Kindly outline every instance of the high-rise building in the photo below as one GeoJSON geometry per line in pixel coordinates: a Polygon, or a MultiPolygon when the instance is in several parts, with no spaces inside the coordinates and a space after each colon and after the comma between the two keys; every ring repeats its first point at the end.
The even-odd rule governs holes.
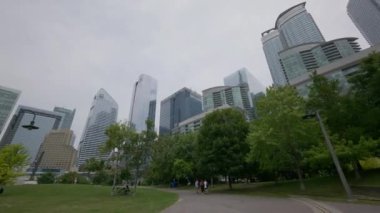
{"type": "Polygon", "coordinates": [[[380,0],[349,0],[347,7],[348,16],[349,15],[353,22],[365,38],[371,46],[373,46],[380,43],[380,29],[379,25],[380,21],[380,0]]]}
{"type": "Polygon", "coordinates": [[[257,79],[249,72],[247,68],[242,68],[237,71],[224,78],[224,85],[227,86],[238,86],[238,85],[246,83],[247,84],[252,97],[256,94],[260,93],[265,91],[265,88],[258,79],[257,79]]]}
{"type": "Polygon", "coordinates": [[[9,118],[11,113],[14,108],[19,97],[21,92],[17,90],[12,89],[1,86],[0,87],[0,134],[5,126],[7,121],[9,118]]]}
{"type": "Polygon", "coordinates": [[[202,112],[202,99],[201,95],[187,88],[183,88],[172,95],[161,101],[160,116],[160,124],[159,131],[160,135],[170,134],[172,129],[178,126],[179,123],[189,118],[202,112]]]}
{"type": "Polygon", "coordinates": [[[39,148],[44,139],[45,135],[49,133],[52,129],[58,129],[63,119],[64,115],[60,113],[24,106],[19,106],[16,112],[8,126],[6,131],[0,143],[0,147],[10,144],[21,144],[25,146],[27,151],[30,158],[30,162],[33,162],[35,159],[39,148]],[[29,125],[33,119],[35,121],[34,125],[40,128],[39,129],[31,130],[21,127],[24,125],[29,125]]]}
{"type": "Polygon", "coordinates": [[[236,107],[241,109],[245,111],[247,119],[254,119],[254,111],[251,98],[249,94],[249,89],[248,84],[244,83],[237,86],[220,86],[207,89],[203,91],[203,110],[206,112],[222,106],[224,105],[228,105],[232,107],[236,107]]]}
{"type": "Polygon", "coordinates": [[[101,154],[99,149],[101,145],[105,143],[108,138],[105,133],[106,130],[109,126],[117,121],[118,107],[117,103],[115,101],[104,89],[100,89],[94,97],[87,120],[80,142],[79,149],[78,167],[84,164],[87,159],[93,158],[106,160],[108,155],[106,154],[101,154]]]}
{"type": "Polygon", "coordinates": [[[277,19],[275,24],[275,28],[265,31],[262,35],[263,48],[272,77],[275,85],[285,85],[287,82],[285,75],[282,70],[279,60],[278,52],[302,44],[318,42],[325,42],[324,38],[311,15],[305,8],[306,2],[299,4],[292,7],[280,14],[277,19]]]}
{"type": "Polygon", "coordinates": [[[59,128],[62,129],[71,129],[71,127],[74,117],[76,109],[72,110],[71,110],[61,107],[55,107],[53,111],[56,112],[58,112],[64,114],[64,117],[59,128]]]}
{"type": "Polygon", "coordinates": [[[37,157],[42,155],[40,165],[39,163],[39,168],[43,170],[44,169],[64,171],[70,171],[74,170],[77,154],[77,150],[73,147],[75,138],[73,131],[68,129],[62,129],[58,130],[53,130],[45,136],[44,140],[39,149],[37,157]]]}
{"type": "Polygon", "coordinates": [[[156,109],[157,87],[157,81],[149,75],[143,74],[140,75],[138,81],[134,85],[130,110],[129,119],[130,125],[135,128],[136,131],[139,132],[146,130],[146,121],[149,120],[155,122],[156,109]]]}
{"type": "Polygon", "coordinates": [[[361,49],[358,43],[356,42],[357,38],[341,38],[330,41],[321,43],[312,43],[301,45],[296,46],[292,48],[289,48],[283,51],[279,52],[279,55],[283,70],[288,81],[292,86],[292,81],[302,75],[306,73],[310,73],[318,68],[331,63],[335,61],[354,54],[358,53],[361,49]]]}

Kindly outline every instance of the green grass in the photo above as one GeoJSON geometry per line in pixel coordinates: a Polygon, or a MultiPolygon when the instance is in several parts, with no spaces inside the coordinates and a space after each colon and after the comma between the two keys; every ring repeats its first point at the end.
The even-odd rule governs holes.
{"type": "MultiPolygon", "coordinates": [[[[218,185],[213,189],[211,189],[212,192],[216,192],[234,194],[240,194],[258,196],[268,196],[287,197],[290,195],[297,195],[308,196],[331,199],[345,199],[346,195],[344,190],[338,177],[323,177],[319,178],[314,178],[306,180],[305,181],[306,190],[301,192],[298,181],[289,181],[276,183],[272,182],[268,182],[247,184],[233,184],[233,189],[229,190],[227,184],[223,185],[218,185]]],[[[380,187],[380,170],[365,173],[361,180],[355,180],[350,174],[349,179],[350,185],[361,186],[365,186],[380,187]]]]}
{"type": "Polygon", "coordinates": [[[149,188],[138,188],[136,195],[125,195],[111,196],[111,187],[107,186],[87,185],[78,185],[48,184],[44,185],[33,185],[11,186],[7,186],[4,193],[0,195],[0,211],[9,213],[16,212],[68,212],[159,212],[174,203],[179,197],[175,194],[161,191],[149,188]]]}

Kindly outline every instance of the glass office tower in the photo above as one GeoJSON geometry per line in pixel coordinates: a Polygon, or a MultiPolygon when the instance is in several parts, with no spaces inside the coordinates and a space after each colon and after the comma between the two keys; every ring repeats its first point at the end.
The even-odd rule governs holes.
{"type": "Polygon", "coordinates": [[[347,11],[350,18],[371,46],[373,46],[380,43],[380,29],[379,25],[380,21],[380,0],[349,0],[347,7],[347,11]]]}
{"type": "Polygon", "coordinates": [[[134,85],[130,110],[129,117],[130,126],[134,127],[137,132],[142,132],[140,131],[146,130],[146,122],[148,119],[155,122],[156,109],[157,89],[157,81],[149,75],[144,74],[140,75],[138,81],[134,85]]]}
{"type": "Polygon", "coordinates": [[[21,144],[25,146],[27,150],[29,157],[29,162],[33,162],[36,158],[38,150],[44,139],[45,135],[49,133],[52,129],[58,129],[64,116],[62,113],[54,112],[35,108],[24,106],[19,106],[9,125],[8,126],[3,138],[1,139],[0,148],[8,144],[21,144]],[[35,115],[35,126],[39,127],[39,129],[33,130],[29,130],[22,127],[24,125],[29,125],[32,120],[35,115]]]}
{"type": "Polygon", "coordinates": [[[88,117],[82,136],[80,143],[79,150],[78,167],[82,166],[86,160],[93,157],[97,159],[101,159],[106,160],[108,156],[107,154],[100,154],[99,147],[106,142],[108,138],[105,133],[106,130],[109,126],[117,121],[118,106],[114,99],[103,89],[100,89],[94,98],[92,103],[88,117]]]}
{"type": "Polygon", "coordinates": [[[266,31],[262,33],[262,38],[263,48],[271,74],[275,86],[276,85],[284,85],[288,83],[285,73],[283,73],[279,59],[278,53],[283,50],[302,44],[318,42],[325,42],[324,38],[314,20],[305,8],[306,2],[299,4],[292,7],[280,14],[277,19],[275,24],[275,28],[266,31]]]}
{"type": "Polygon", "coordinates": [[[64,114],[64,117],[59,128],[62,129],[71,129],[71,127],[74,117],[76,109],[72,110],[66,109],[62,107],[56,107],[52,110],[55,112],[58,112],[64,114]]]}
{"type": "Polygon", "coordinates": [[[249,72],[247,68],[242,68],[237,71],[224,78],[224,85],[227,86],[237,86],[244,83],[248,84],[249,90],[252,96],[261,92],[265,92],[265,88],[258,79],[257,79],[249,72]]]}
{"type": "Polygon", "coordinates": [[[0,135],[5,125],[11,114],[21,93],[20,91],[13,89],[1,86],[0,87],[0,135]]]}
{"type": "Polygon", "coordinates": [[[172,129],[178,126],[179,123],[185,120],[202,112],[202,99],[201,95],[187,88],[183,88],[172,95],[161,101],[160,116],[160,124],[159,131],[160,135],[170,134],[172,129]]]}

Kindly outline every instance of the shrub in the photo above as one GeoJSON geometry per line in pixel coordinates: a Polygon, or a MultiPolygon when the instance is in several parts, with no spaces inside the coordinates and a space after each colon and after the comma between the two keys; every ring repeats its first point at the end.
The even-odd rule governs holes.
{"type": "Polygon", "coordinates": [[[45,173],[38,177],[37,180],[38,184],[51,184],[55,182],[55,178],[54,174],[53,174],[49,172],[50,173],[45,173]]]}

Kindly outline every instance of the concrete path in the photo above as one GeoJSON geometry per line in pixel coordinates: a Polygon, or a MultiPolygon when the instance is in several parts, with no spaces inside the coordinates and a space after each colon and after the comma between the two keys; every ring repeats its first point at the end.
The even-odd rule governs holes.
{"type": "Polygon", "coordinates": [[[179,194],[179,200],[173,205],[162,212],[165,213],[199,213],[206,212],[208,213],[212,212],[231,213],[258,212],[269,213],[273,212],[294,213],[301,213],[305,212],[316,213],[330,213],[352,212],[369,213],[373,212],[380,213],[380,206],[372,205],[364,205],[341,203],[322,202],[300,197],[286,198],[261,197],[237,195],[217,194],[209,193],[211,194],[197,194],[193,191],[177,190],[169,190],[179,194]]]}

